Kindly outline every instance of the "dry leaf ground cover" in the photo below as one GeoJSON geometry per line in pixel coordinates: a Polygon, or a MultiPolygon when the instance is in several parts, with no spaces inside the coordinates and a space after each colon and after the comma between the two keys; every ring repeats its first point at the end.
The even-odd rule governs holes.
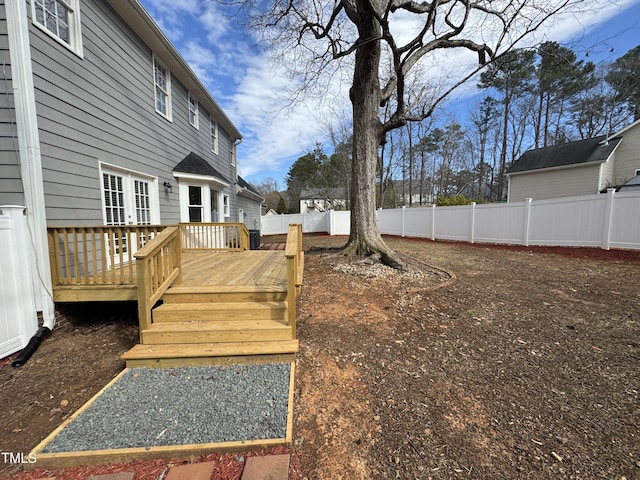
{"type": "MultiPolygon", "coordinates": [[[[304,285],[299,301],[298,332],[301,347],[297,363],[294,438],[291,479],[536,479],[640,479],[640,252],[588,249],[500,247],[387,238],[411,268],[403,275],[368,261],[348,261],[335,254],[346,239],[305,235],[306,259],[304,285]]],[[[22,369],[0,366],[0,451],[27,452],[124,367],[118,356],[138,341],[134,305],[75,306],[63,310],[59,327],[22,369]]],[[[85,479],[89,474],[136,470],[136,480],[157,480],[168,461],[141,463],[21,474],[19,479],[40,478],[53,473],[59,480],[85,479]]],[[[220,459],[215,479],[239,479],[242,456],[213,454],[205,460],[220,459]]],[[[0,479],[15,475],[11,468],[0,465],[0,479]]],[[[279,236],[264,241],[282,241],[279,236]]]]}
{"type": "MultiPolygon", "coordinates": [[[[640,477],[640,252],[610,252],[592,249],[510,248],[389,238],[389,244],[404,255],[409,264],[425,272],[423,276],[378,275],[364,262],[356,269],[330,250],[312,249],[306,256],[304,289],[300,304],[298,335],[302,344],[298,370],[295,446],[308,478],[327,479],[456,479],[510,479],[523,478],[628,479],[640,477]],[[447,281],[442,269],[455,278],[447,281]],[[441,267],[440,273],[425,265],[441,267]]],[[[305,246],[337,247],[345,240],[305,236],[305,246]]]]}

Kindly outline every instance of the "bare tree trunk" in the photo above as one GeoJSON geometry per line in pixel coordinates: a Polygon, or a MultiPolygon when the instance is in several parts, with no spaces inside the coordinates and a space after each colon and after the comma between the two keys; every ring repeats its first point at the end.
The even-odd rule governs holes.
{"type": "MultiPolygon", "coordinates": [[[[382,262],[393,267],[402,268],[401,263],[383,241],[377,228],[375,210],[375,181],[379,147],[383,142],[383,132],[379,114],[380,98],[381,94],[378,75],[380,62],[380,42],[365,42],[356,50],[353,83],[350,93],[353,115],[353,146],[350,237],[343,251],[345,255],[354,254],[364,256],[379,254],[382,262]]],[[[360,38],[374,38],[380,34],[380,26],[373,13],[365,14],[367,7],[360,5],[361,13],[358,24],[360,38]]]]}

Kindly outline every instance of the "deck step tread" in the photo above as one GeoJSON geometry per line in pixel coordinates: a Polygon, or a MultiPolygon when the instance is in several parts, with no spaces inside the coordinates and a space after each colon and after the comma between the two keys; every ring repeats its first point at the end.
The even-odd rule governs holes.
{"type": "Polygon", "coordinates": [[[272,330],[286,330],[291,328],[287,324],[282,321],[266,319],[268,320],[254,320],[241,322],[232,320],[204,321],[195,320],[191,321],[161,322],[152,324],[149,329],[143,330],[143,333],[149,332],[160,333],[182,332],[186,331],[190,332],[229,331],[249,331],[272,330]]]}
{"type": "Polygon", "coordinates": [[[211,311],[218,312],[225,311],[266,310],[264,311],[286,309],[287,305],[284,301],[273,301],[271,302],[220,302],[214,303],[210,302],[204,303],[166,303],[154,309],[154,311],[166,311],[171,312],[186,311],[211,311]]]}
{"type": "Polygon", "coordinates": [[[199,294],[222,293],[236,293],[240,292],[245,293],[261,293],[276,292],[287,293],[287,287],[286,283],[281,285],[215,285],[193,286],[184,286],[178,285],[170,287],[164,295],[179,294],[199,294]]]}
{"type": "Polygon", "coordinates": [[[263,355],[297,353],[298,349],[298,340],[284,340],[279,341],[232,342],[222,343],[171,344],[149,345],[138,344],[121,356],[122,360],[145,359],[192,358],[205,357],[263,355]]]}

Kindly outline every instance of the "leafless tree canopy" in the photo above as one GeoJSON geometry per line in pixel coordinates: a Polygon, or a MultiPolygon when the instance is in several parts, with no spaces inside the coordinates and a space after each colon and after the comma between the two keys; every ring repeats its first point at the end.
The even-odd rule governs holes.
{"type": "MultiPolygon", "coordinates": [[[[384,144],[388,133],[411,122],[424,120],[432,115],[436,107],[455,89],[478,73],[485,65],[500,58],[559,12],[580,8],[587,2],[583,0],[439,0],[419,2],[408,0],[273,0],[266,10],[259,4],[243,4],[253,8],[252,30],[280,52],[280,58],[299,82],[296,87],[303,90],[343,71],[335,65],[349,65],[351,73],[349,96],[352,104],[353,140],[351,193],[351,234],[343,253],[362,255],[380,254],[382,262],[400,266],[393,253],[386,246],[377,231],[375,217],[376,191],[375,186],[379,147],[384,144]],[[448,72],[440,72],[443,84],[434,90],[428,81],[413,78],[438,68],[432,59],[454,56],[461,69],[447,79],[448,72]]],[[[251,3],[259,0],[239,0],[251,3]]]]}
{"type": "Polygon", "coordinates": [[[410,0],[345,0],[339,1],[311,0],[274,0],[267,11],[254,9],[261,14],[252,16],[252,28],[269,44],[279,51],[281,59],[300,82],[296,87],[303,88],[315,85],[323,74],[335,75],[337,60],[343,60],[340,64],[353,66],[352,54],[368,43],[379,43],[383,57],[380,63],[390,68],[371,65],[380,79],[379,101],[382,108],[393,98],[394,113],[387,116],[382,128],[383,133],[402,126],[408,121],[420,121],[432,114],[434,110],[452,91],[475,75],[484,65],[511,49],[558,13],[587,8],[583,0],[547,0],[543,1],[521,0],[504,1],[484,0],[479,1],[451,0],[417,2],[410,0]],[[432,85],[425,85],[412,93],[413,101],[409,102],[408,78],[431,53],[446,49],[445,56],[460,55],[455,49],[473,52],[477,60],[473,66],[466,57],[461,56],[468,67],[459,78],[452,79],[435,95],[427,95],[432,85]]]}

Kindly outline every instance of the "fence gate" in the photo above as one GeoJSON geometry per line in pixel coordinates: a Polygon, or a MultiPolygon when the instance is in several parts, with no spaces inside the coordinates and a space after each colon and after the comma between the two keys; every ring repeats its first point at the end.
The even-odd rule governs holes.
{"type": "Polygon", "coordinates": [[[27,221],[24,213],[25,207],[7,206],[0,206],[0,359],[25,347],[29,340],[37,331],[37,321],[28,249],[27,221]]]}

